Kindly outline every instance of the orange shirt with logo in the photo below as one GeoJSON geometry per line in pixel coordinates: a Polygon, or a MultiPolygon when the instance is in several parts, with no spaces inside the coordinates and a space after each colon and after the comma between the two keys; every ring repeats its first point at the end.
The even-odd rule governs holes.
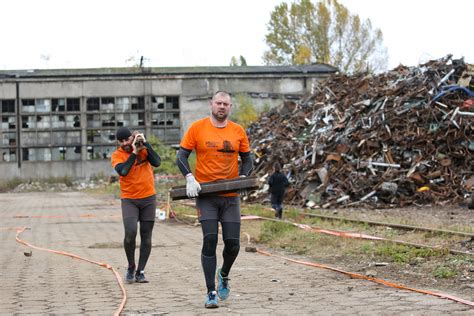
{"type": "Polygon", "coordinates": [[[188,150],[195,150],[197,159],[195,173],[195,177],[198,182],[212,182],[218,180],[233,179],[238,177],[238,153],[241,152],[245,153],[250,151],[249,142],[245,131],[241,126],[229,120],[226,126],[222,128],[215,127],[211,122],[209,117],[208,117],[194,122],[185,134],[180,144],[181,147],[188,150]]]}
{"type": "MultiPolygon", "coordinates": [[[[138,153],[137,158],[128,174],[125,176],[120,176],[120,180],[121,198],[126,199],[139,199],[149,197],[156,194],[154,183],[154,177],[152,165],[147,160],[148,150],[142,150],[138,153]]],[[[119,147],[111,156],[111,162],[114,169],[118,164],[123,163],[128,159],[131,154],[119,147]]]]}

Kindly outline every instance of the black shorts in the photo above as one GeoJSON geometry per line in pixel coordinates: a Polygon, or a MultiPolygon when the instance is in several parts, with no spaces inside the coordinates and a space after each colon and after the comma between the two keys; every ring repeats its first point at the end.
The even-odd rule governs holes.
{"type": "Polygon", "coordinates": [[[196,201],[196,205],[198,213],[198,217],[199,221],[210,220],[217,220],[221,222],[234,222],[239,223],[241,222],[240,203],[240,196],[206,196],[204,197],[197,197],[196,201]]]}
{"type": "Polygon", "coordinates": [[[152,196],[140,199],[122,199],[121,201],[122,215],[123,219],[131,218],[135,218],[139,221],[155,221],[156,213],[156,196],[152,194],[152,196]]]}

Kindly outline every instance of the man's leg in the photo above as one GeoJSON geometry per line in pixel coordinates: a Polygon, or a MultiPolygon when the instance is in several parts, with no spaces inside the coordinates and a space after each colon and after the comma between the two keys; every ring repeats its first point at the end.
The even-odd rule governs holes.
{"type": "Polygon", "coordinates": [[[275,196],[275,201],[277,205],[277,210],[279,220],[280,219],[282,219],[283,205],[283,194],[279,194],[275,196]]]}
{"type": "Polygon", "coordinates": [[[215,277],[217,260],[216,259],[216,251],[218,240],[218,221],[216,220],[210,219],[201,221],[201,226],[203,234],[203,241],[201,255],[201,261],[206,283],[208,293],[215,290],[215,277]]]}
{"type": "Polygon", "coordinates": [[[141,239],[140,250],[139,261],[137,271],[140,272],[144,270],[152,249],[152,233],[154,225],[154,221],[141,221],[140,224],[140,235],[141,239]]]}
{"type": "Polygon", "coordinates": [[[124,226],[125,235],[124,238],[124,247],[128,262],[128,268],[126,278],[126,282],[134,282],[133,277],[131,277],[135,271],[135,250],[136,246],[137,224],[139,216],[139,209],[134,200],[128,199],[122,199],[121,202],[122,215],[124,226]]]}
{"type": "Polygon", "coordinates": [[[136,282],[143,283],[149,283],[145,277],[144,270],[152,249],[152,233],[154,225],[156,214],[156,196],[154,195],[149,197],[137,200],[137,204],[139,208],[140,234],[141,239],[139,261],[138,266],[135,277],[136,282]]]}
{"type": "Polygon", "coordinates": [[[227,277],[231,269],[231,268],[237,257],[240,249],[240,228],[241,224],[232,222],[225,222],[221,223],[224,243],[223,256],[223,263],[222,267],[221,272],[222,277],[227,277]]]}
{"type": "Polygon", "coordinates": [[[240,197],[226,197],[226,203],[223,209],[221,219],[220,217],[222,228],[222,234],[224,242],[223,257],[223,263],[222,268],[218,270],[217,276],[218,280],[218,295],[223,300],[227,299],[230,293],[229,279],[228,276],[233,265],[238,255],[240,248],[240,197]]]}
{"type": "Polygon", "coordinates": [[[131,269],[131,268],[135,269],[135,250],[136,246],[137,224],[137,218],[132,217],[123,219],[125,232],[124,243],[124,247],[128,262],[128,268],[131,269]]]}

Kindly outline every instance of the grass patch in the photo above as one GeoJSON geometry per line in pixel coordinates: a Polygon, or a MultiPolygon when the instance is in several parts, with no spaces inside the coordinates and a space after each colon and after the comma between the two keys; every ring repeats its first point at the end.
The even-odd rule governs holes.
{"type": "Polygon", "coordinates": [[[443,265],[439,266],[433,271],[433,276],[437,278],[451,278],[457,275],[457,273],[453,268],[443,265]]]}
{"type": "Polygon", "coordinates": [[[449,254],[449,250],[447,249],[416,248],[414,247],[389,243],[385,243],[377,246],[374,249],[374,254],[378,255],[386,259],[399,263],[411,263],[416,262],[416,258],[421,258],[440,257],[445,256],[449,254]]]}
{"type": "Polygon", "coordinates": [[[0,192],[6,192],[10,191],[14,189],[20,184],[24,182],[24,180],[22,180],[19,178],[13,178],[11,179],[5,180],[1,180],[0,183],[0,192]]]}
{"type": "Polygon", "coordinates": [[[263,242],[267,242],[280,238],[285,235],[293,233],[296,229],[294,227],[286,223],[282,222],[265,222],[263,225],[259,240],[260,239],[263,242]]]}

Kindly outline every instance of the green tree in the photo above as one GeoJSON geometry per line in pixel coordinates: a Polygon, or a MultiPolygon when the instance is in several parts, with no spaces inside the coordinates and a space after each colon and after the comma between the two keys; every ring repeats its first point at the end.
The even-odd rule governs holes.
{"type": "Polygon", "coordinates": [[[250,97],[244,94],[238,94],[235,96],[235,100],[234,104],[235,108],[232,114],[232,117],[234,120],[245,128],[247,128],[252,122],[256,121],[258,117],[258,113],[254,106],[250,97]]]}
{"type": "Polygon", "coordinates": [[[264,54],[263,58],[266,64],[273,65],[288,65],[307,64],[316,62],[330,64],[339,68],[341,72],[350,73],[362,71],[376,72],[386,70],[388,57],[386,49],[383,44],[383,35],[381,29],[373,29],[370,20],[361,21],[358,15],[353,15],[341,4],[336,0],[320,0],[314,4],[309,0],[297,0],[290,5],[286,3],[278,4],[271,14],[270,20],[267,26],[268,31],[265,40],[269,48],[264,54]]]}
{"type": "Polygon", "coordinates": [[[151,136],[147,136],[147,140],[153,148],[159,155],[161,159],[161,163],[158,168],[154,169],[155,173],[175,174],[179,174],[180,172],[176,164],[176,150],[170,146],[165,144],[154,135],[149,135],[151,136]]]}

